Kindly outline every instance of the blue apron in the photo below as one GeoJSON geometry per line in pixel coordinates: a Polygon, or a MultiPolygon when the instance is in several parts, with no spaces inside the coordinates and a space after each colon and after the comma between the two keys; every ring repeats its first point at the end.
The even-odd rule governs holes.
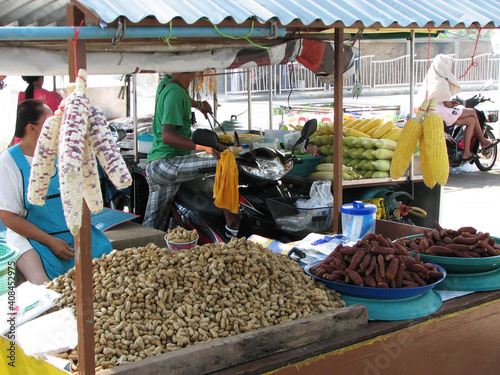
{"type": "MultiPolygon", "coordinates": [[[[46,199],[43,206],[34,205],[29,203],[27,199],[27,195],[29,179],[31,168],[19,146],[16,145],[7,149],[13,158],[20,170],[22,174],[24,190],[24,203],[25,207],[28,212],[26,219],[47,233],[51,235],[62,239],[74,248],[74,238],[67,226],[65,221],[59,187],[59,177],[58,173],[51,177],[46,199]]],[[[41,258],[46,272],[49,278],[52,279],[64,274],[74,266],[74,258],[67,260],[59,258],[46,246],[32,239],[28,239],[31,244],[41,258]]],[[[112,251],[112,245],[104,234],[93,226],[91,230],[92,242],[92,258],[100,257],[104,254],[112,251]]]]}

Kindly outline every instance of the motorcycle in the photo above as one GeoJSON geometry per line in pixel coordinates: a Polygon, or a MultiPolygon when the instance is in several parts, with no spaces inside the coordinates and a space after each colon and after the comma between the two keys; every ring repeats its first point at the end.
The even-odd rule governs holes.
{"type": "MultiPolygon", "coordinates": [[[[293,169],[294,164],[299,164],[304,161],[294,155],[294,151],[297,146],[308,139],[317,130],[317,120],[313,119],[307,122],[302,129],[300,137],[292,148],[291,152],[264,147],[260,147],[237,156],[236,161],[238,166],[239,178],[240,228],[237,237],[246,237],[255,234],[285,242],[295,239],[294,235],[278,229],[265,199],[272,198],[289,198],[307,195],[301,188],[294,189],[289,185],[283,182],[282,178],[293,169]]],[[[189,230],[196,229],[199,234],[199,243],[228,242],[230,238],[226,237],[225,220],[222,210],[214,206],[213,191],[215,174],[204,177],[208,173],[215,173],[216,168],[200,168],[200,177],[194,180],[182,184],[171,207],[170,229],[180,226],[189,230]]],[[[214,131],[209,129],[196,129],[193,134],[193,143],[211,147],[219,151],[223,150],[214,131]]]]}
{"type": "MultiPolygon", "coordinates": [[[[494,135],[492,126],[489,124],[498,121],[498,110],[484,111],[474,108],[479,104],[487,102],[493,102],[479,93],[470,98],[464,100],[457,97],[455,99],[467,108],[472,108],[476,110],[477,116],[483,132],[486,138],[493,141],[497,138],[494,135]]],[[[463,162],[462,157],[464,149],[464,144],[465,126],[455,125],[450,126],[445,126],[445,135],[448,152],[450,167],[459,167],[463,162]]],[[[480,157],[474,161],[470,161],[471,165],[474,162],[479,170],[484,171],[491,170],[495,163],[497,158],[497,144],[485,151],[481,146],[476,134],[473,134],[471,141],[471,152],[480,157]]]]}

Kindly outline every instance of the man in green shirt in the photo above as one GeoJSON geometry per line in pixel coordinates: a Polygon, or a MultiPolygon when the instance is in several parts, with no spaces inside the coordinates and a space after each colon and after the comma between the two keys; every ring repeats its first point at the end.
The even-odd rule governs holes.
{"type": "MultiPolygon", "coordinates": [[[[191,108],[195,107],[207,117],[207,113],[212,113],[212,109],[208,101],[198,102],[190,98],[187,89],[199,72],[184,72],[167,75],[159,84],[156,95],[155,112],[152,128],[153,134],[153,143],[152,148],[148,155],[146,169],[147,180],[149,187],[149,195],[143,225],[163,230],[167,227],[166,221],[168,217],[171,204],[182,182],[193,180],[200,176],[199,168],[216,167],[219,154],[214,148],[197,145],[191,140],[191,108]],[[192,153],[193,150],[204,151],[200,153],[192,153]]],[[[227,223],[226,228],[229,235],[236,236],[239,225],[239,216],[231,213],[227,210],[223,210],[227,223]]]]}

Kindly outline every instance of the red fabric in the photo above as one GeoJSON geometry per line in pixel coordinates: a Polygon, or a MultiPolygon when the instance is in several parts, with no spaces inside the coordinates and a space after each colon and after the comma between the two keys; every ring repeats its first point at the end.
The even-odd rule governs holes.
{"type": "Polygon", "coordinates": [[[307,39],[303,39],[303,48],[300,54],[296,59],[296,60],[310,70],[316,72],[317,70],[323,62],[326,44],[324,41],[307,39]]]}
{"type": "MultiPolygon", "coordinates": [[[[54,91],[49,91],[42,88],[34,89],[34,99],[38,99],[41,100],[51,108],[53,112],[55,112],[62,100],[62,96],[58,93],[54,91]]],[[[20,103],[26,99],[26,95],[25,92],[19,92],[18,103],[20,103]]]]}

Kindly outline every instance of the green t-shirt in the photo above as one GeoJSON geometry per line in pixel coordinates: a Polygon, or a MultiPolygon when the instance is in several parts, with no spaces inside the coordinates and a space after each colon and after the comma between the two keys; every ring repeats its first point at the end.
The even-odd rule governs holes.
{"type": "Polygon", "coordinates": [[[153,138],[153,142],[151,150],[148,154],[147,161],[151,161],[164,158],[169,158],[191,154],[192,150],[180,149],[164,144],[162,140],[162,125],[173,125],[177,126],[177,133],[186,137],[191,138],[191,102],[186,90],[176,83],[172,83],[165,86],[164,85],[173,79],[167,76],[161,82],[158,87],[156,95],[156,105],[152,128],[153,138]]]}

